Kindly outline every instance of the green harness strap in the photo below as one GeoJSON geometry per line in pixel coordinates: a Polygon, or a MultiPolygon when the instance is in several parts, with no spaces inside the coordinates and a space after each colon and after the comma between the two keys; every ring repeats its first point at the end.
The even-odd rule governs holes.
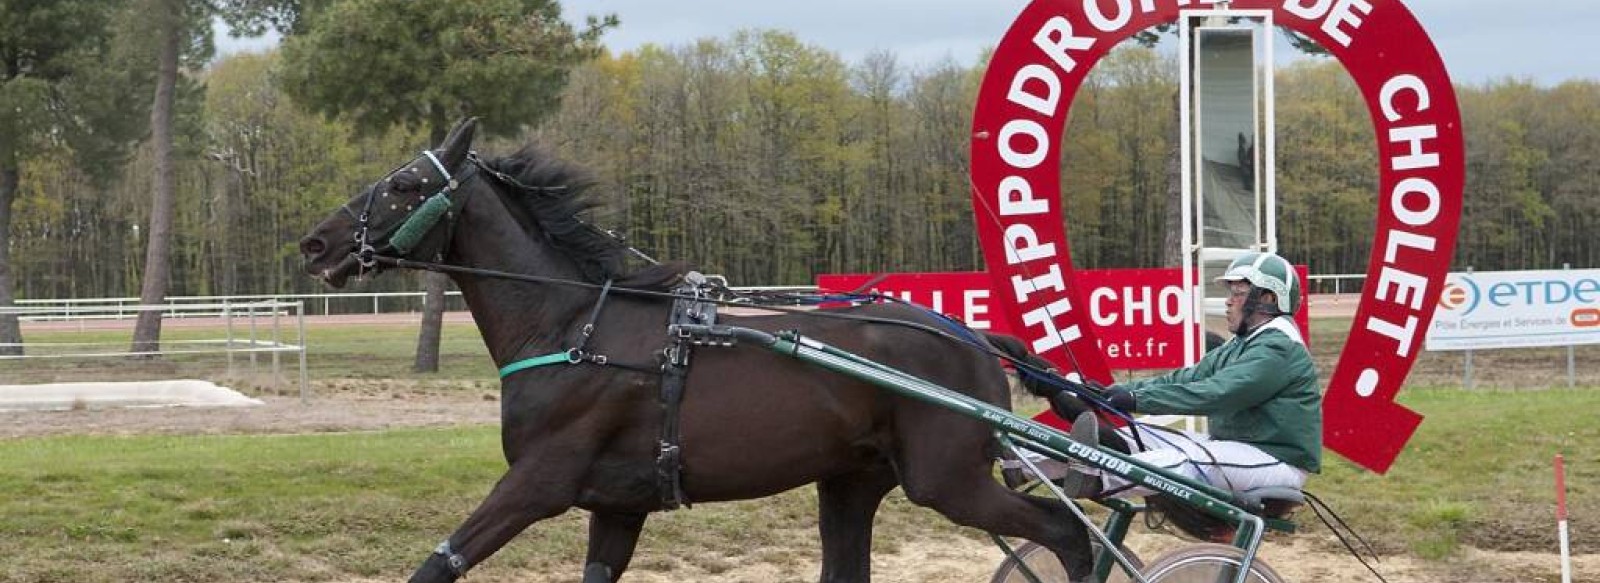
{"type": "MultiPolygon", "coordinates": [[[[565,351],[516,361],[501,368],[499,372],[502,379],[517,372],[531,368],[560,363],[575,364],[587,361],[603,366],[609,363],[605,355],[587,353],[585,348],[594,331],[596,323],[612,286],[613,280],[608,278],[602,287],[599,296],[586,324],[581,329],[581,337],[574,347],[565,351]]],[[[635,368],[627,365],[623,368],[635,368]]]]}
{"type": "Polygon", "coordinates": [[[567,351],[529,358],[513,362],[499,369],[499,376],[503,378],[520,371],[545,365],[566,363],[571,364],[576,362],[572,357],[571,351],[567,351]]]}

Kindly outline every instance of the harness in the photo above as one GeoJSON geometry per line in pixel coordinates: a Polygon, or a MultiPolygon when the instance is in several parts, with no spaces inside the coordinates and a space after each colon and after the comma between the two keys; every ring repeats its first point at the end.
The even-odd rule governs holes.
{"type": "MultiPolygon", "coordinates": [[[[407,205],[407,216],[395,225],[380,227],[372,225],[371,212],[378,199],[393,196],[381,181],[368,189],[359,214],[348,203],[340,209],[355,220],[357,249],[353,254],[363,270],[380,265],[599,289],[599,296],[579,334],[566,350],[517,360],[499,368],[500,378],[543,366],[589,364],[617,367],[636,372],[662,375],[658,400],[662,417],[655,464],[656,480],[663,510],[690,506],[682,485],[681,404],[686,387],[692,347],[697,344],[731,345],[732,340],[693,334],[688,329],[704,330],[717,322],[717,305],[766,301],[790,303],[853,301],[868,298],[893,302],[894,298],[855,293],[805,298],[777,292],[746,295],[734,301],[721,297],[727,290],[696,271],[684,274],[682,283],[669,292],[615,288],[611,279],[600,285],[554,278],[442,264],[448,248],[442,247],[435,262],[406,258],[444,220],[447,231],[446,246],[468,196],[451,196],[463,185],[483,172],[502,184],[530,191],[545,191],[553,188],[527,186],[487,165],[474,153],[467,154],[468,165],[455,176],[431,150],[421,153],[444,184],[432,194],[420,197],[417,209],[407,205]],[[667,344],[658,353],[659,362],[645,365],[618,362],[587,347],[606,302],[613,293],[673,299],[667,323],[667,344]]],[[[806,312],[810,315],[915,328],[1005,357],[983,347],[976,337],[952,327],[958,334],[917,323],[875,317],[806,312]]],[[[628,245],[616,234],[585,223],[586,227],[607,235],[645,261],[656,262],[628,245]]],[[[390,173],[406,170],[418,175],[423,184],[429,184],[416,160],[390,173]]],[[[796,311],[778,306],[767,306],[778,311],[796,311]]]]}
{"type": "MultiPolygon", "coordinates": [[[[661,364],[655,367],[612,362],[607,356],[587,349],[599,317],[612,290],[613,280],[608,279],[601,287],[597,300],[571,348],[557,352],[518,360],[501,367],[499,373],[502,379],[519,372],[548,365],[589,363],[602,366],[615,366],[637,372],[662,375],[659,397],[662,419],[655,469],[662,506],[668,510],[690,505],[682,487],[680,412],[693,342],[686,334],[673,332],[677,325],[688,324],[709,326],[716,323],[716,301],[711,297],[712,287],[701,273],[691,272],[671,291],[674,301],[667,323],[668,343],[659,353],[661,364]]],[[[440,261],[447,252],[455,221],[467,198],[450,196],[481,170],[507,184],[527,190],[535,190],[512,177],[487,166],[474,154],[469,154],[470,166],[454,177],[433,151],[425,150],[422,154],[442,179],[443,185],[432,194],[422,196],[414,211],[407,200],[407,214],[404,220],[380,230],[371,223],[372,209],[379,198],[388,199],[393,195],[382,182],[369,188],[359,214],[347,204],[340,209],[356,220],[356,258],[361,269],[370,269],[386,260],[404,258],[443,220],[447,229],[445,244],[437,254],[440,261]],[[397,258],[381,256],[374,240],[397,254],[397,258]]],[[[414,162],[400,168],[418,175],[422,184],[429,183],[414,162]]],[[[635,255],[653,263],[653,259],[629,247],[635,255]]],[[[602,230],[625,246],[616,234],[602,230]]]]}
{"type": "Polygon", "coordinates": [[[691,506],[682,488],[682,459],[680,414],[694,339],[678,327],[685,324],[708,326],[716,324],[717,302],[711,297],[712,287],[702,274],[692,271],[684,275],[684,281],[670,292],[675,297],[667,322],[668,344],[658,353],[662,364],[657,368],[614,362],[605,355],[589,351],[586,347],[595,330],[596,323],[612,288],[612,280],[606,280],[586,323],[579,330],[579,339],[567,350],[514,361],[500,368],[499,373],[502,379],[521,371],[549,365],[589,363],[602,366],[614,366],[649,374],[660,373],[661,380],[658,400],[662,419],[655,463],[655,473],[661,504],[666,511],[691,506]]]}
{"type": "MultiPolygon", "coordinates": [[[[588,321],[579,329],[580,335],[578,341],[570,348],[564,351],[519,360],[499,368],[499,374],[502,379],[519,371],[551,364],[576,364],[587,362],[604,366],[612,363],[606,355],[587,351],[587,344],[594,332],[596,323],[611,290],[613,281],[609,279],[603,284],[595,305],[592,309],[588,321]]],[[[618,364],[626,368],[635,368],[646,370],[641,367],[618,364]]]]}
{"type": "Polygon", "coordinates": [[[709,326],[716,323],[716,304],[706,301],[710,289],[704,276],[697,272],[688,272],[682,284],[674,288],[673,292],[678,298],[674,300],[668,323],[669,344],[663,351],[664,361],[659,399],[662,411],[662,423],[656,462],[656,474],[663,507],[669,510],[676,509],[679,505],[688,506],[689,502],[683,491],[681,477],[680,410],[688,372],[691,348],[694,344],[690,335],[678,326],[685,324],[709,326]]]}

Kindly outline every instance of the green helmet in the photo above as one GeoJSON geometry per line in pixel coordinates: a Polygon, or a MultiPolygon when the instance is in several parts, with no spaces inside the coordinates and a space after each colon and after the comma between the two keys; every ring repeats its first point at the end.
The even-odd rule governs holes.
{"type": "Polygon", "coordinates": [[[1300,304],[1300,298],[1298,278],[1293,267],[1288,261],[1273,253],[1251,252],[1236,258],[1229,266],[1223,275],[1217,278],[1218,282],[1247,281],[1256,287],[1275,293],[1278,312],[1285,314],[1293,314],[1300,304]]]}

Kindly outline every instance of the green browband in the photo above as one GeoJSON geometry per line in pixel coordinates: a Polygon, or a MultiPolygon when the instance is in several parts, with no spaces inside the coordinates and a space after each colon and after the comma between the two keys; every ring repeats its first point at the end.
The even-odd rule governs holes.
{"type": "Polygon", "coordinates": [[[499,369],[499,374],[502,379],[519,371],[552,364],[574,364],[579,361],[574,359],[575,355],[570,350],[516,361],[499,369]]]}

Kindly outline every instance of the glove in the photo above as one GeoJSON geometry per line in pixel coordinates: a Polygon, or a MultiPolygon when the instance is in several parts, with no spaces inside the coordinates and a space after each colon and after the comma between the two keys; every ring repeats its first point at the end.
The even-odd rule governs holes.
{"type": "Polygon", "coordinates": [[[1092,379],[1085,379],[1082,386],[1091,393],[1097,396],[1104,396],[1109,389],[1104,385],[1097,381],[1092,379]]]}
{"type": "Polygon", "coordinates": [[[1128,413],[1136,412],[1137,402],[1135,395],[1126,389],[1115,386],[1106,390],[1102,396],[1110,405],[1116,409],[1128,413]]]}

